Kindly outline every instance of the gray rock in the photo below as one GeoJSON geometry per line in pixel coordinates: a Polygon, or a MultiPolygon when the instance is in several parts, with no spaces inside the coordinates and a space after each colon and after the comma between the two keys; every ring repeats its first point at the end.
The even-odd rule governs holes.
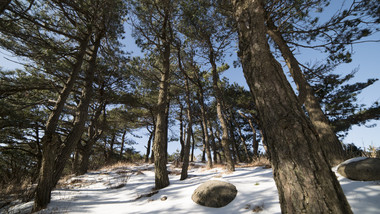
{"type": "Polygon", "coordinates": [[[192,200],[196,203],[207,207],[214,207],[216,208],[225,206],[231,202],[236,197],[237,191],[236,187],[232,184],[226,182],[215,180],[210,180],[200,185],[194,192],[192,196],[192,200]]]}
{"type": "Polygon", "coordinates": [[[338,172],[343,176],[352,180],[365,181],[371,181],[380,180],[380,159],[378,158],[368,158],[353,162],[348,161],[348,163],[343,162],[338,168],[338,172]]]}

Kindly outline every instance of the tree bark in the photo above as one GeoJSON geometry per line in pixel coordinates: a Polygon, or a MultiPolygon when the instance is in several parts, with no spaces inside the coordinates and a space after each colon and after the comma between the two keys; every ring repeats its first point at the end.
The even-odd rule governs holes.
{"type": "Polygon", "coordinates": [[[154,163],[154,147],[155,137],[156,127],[155,116],[152,110],[151,112],[153,120],[153,130],[152,134],[153,132],[152,144],[152,148],[151,153],[152,153],[150,157],[150,163],[154,163]]]}
{"type": "Polygon", "coordinates": [[[203,88],[199,75],[198,70],[195,70],[195,74],[198,88],[199,88],[198,101],[200,104],[202,128],[203,128],[205,144],[205,148],[207,156],[207,168],[212,168],[212,157],[210,147],[210,140],[208,132],[208,120],[206,114],[206,107],[204,101],[204,92],[203,88]]]}
{"type": "Polygon", "coordinates": [[[79,159],[81,159],[80,150],[84,149],[81,147],[83,147],[81,141],[77,144],[76,148],[75,148],[73,153],[74,153],[72,164],[72,173],[76,175],[79,174],[79,169],[81,160],[79,159]]]}
{"type": "Polygon", "coordinates": [[[329,121],[322,110],[318,100],[315,96],[312,88],[305,78],[297,60],[284,39],[281,33],[272,20],[268,17],[267,23],[268,29],[268,33],[278,46],[293,78],[297,86],[299,93],[300,102],[305,104],[305,108],[308,113],[310,119],[317,131],[323,149],[331,166],[339,164],[345,160],[343,146],[330,125],[329,121]]]}
{"type": "Polygon", "coordinates": [[[116,133],[113,133],[112,136],[110,143],[110,150],[109,148],[106,162],[111,163],[114,161],[114,153],[113,149],[114,150],[113,148],[115,143],[116,136],[116,133]]]}
{"type": "Polygon", "coordinates": [[[167,104],[168,79],[169,71],[163,73],[161,77],[158,102],[157,109],[156,124],[155,137],[153,146],[154,150],[155,175],[155,189],[160,189],[165,187],[169,185],[169,181],[168,174],[166,166],[166,162],[167,162],[165,153],[167,153],[166,146],[167,142],[165,136],[166,129],[167,127],[165,123],[166,119],[165,111],[167,104]]]}
{"type": "Polygon", "coordinates": [[[89,36],[84,40],[80,43],[79,51],[77,56],[77,60],[73,67],[73,69],[65,85],[61,91],[55,106],[50,114],[46,124],[44,135],[42,139],[42,164],[40,170],[33,209],[33,212],[35,212],[45,208],[50,201],[51,191],[53,187],[53,178],[54,162],[56,158],[57,152],[59,145],[59,137],[55,133],[56,128],[58,124],[59,118],[63,110],[66,101],[72,89],[80,71],[83,63],[83,59],[86,53],[87,45],[89,41],[89,36]]]}
{"type": "MultiPolygon", "coordinates": [[[[248,121],[250,126],[252,130],[253,138],[252,143],[253,151],[253,155],[256,159],[258,156],[258,150],[259,144],[256,138],[257,137],[256,134],[257,133],[255,127],[254,128],[253,123],[251,119],[246,116],[246,115],[241,112],[238,113],[248,121]]],[[[250,158],[251,160],[252,162],[252,158],[250,158]]]]}
{"type": "Polygon", "coordinates": [[[226,120],[223,115],[222,102],[222,95],[218,83],[219,85],[219,75],[217,71],[217,68],[215,60],[214,50],[211,44],[211,40],[208,40],[209,50],[209,59],[210,63],[212,66],[212,71],[213,89],[217,104],[217,114],[223,131],[221,143],[224,150],[224,154],[226,158],[226,170],[230,172],[234,171],[235,169],[234,162],[231,155],[229,141],[228,128],[226,120]]]}
{"type": "MultiPolygon", "coordinates": [[[[218,147],[216,143],[215,138],[211,124],[209,120],[208,119],[208,124],[210,131],[210,135],[212,143],[212,148],[214,152],[213,159],[214,157],[214,163],[218,163],[217,158],[217,154],[219,153],[218,151],[218,147]]],[[[220,154],[219,155],[220,157],[220,154]]]]}
{"type": "Polygon", "coordinates": [[[204,129],[202,124],[199,125],[201,125],[202,139],[202,157],[201,162],[204,163],[206,162],[206,147],[205,138],[205,134],[204,129]]]}
{"type": "Polygon", "coordinates": [[[185,145],[183,127],[184,126],[183,123],[183,106],[181,102],[179,100],[180,109],[179,113],[180,129],[180,143],[181,147],[180,156],[180,161],[183,162],[184,153],[185,145]]]}
{"type": "Polygon", "coordinates": [[[230,134],[230,141],[232,145],[232,149],[234,153],[234,159],[238,161],[236,162],[242,162],[242,159],[240,155],[239,149],[239,145],[236,140],[234,132],[234,120],[231,112],[228,112],[230,116],[228,119],[229,120],[230,128],[229,127],[230,134]]]}
{"type": "Polygon", "coordinates": [[[163,23],[162,32],[161,38],[163,38],[163,48],[161,52],[163,69],[161,73],[161,77],[159,87],[159,91],[157,107],[156,122],[156,127],[154,139],[154,146],[153,144],[154,152],[155,176],[155,189],[161,189],[169,185],[169,180],[167,168],[166,166],[167,162],[167,117],[166,112],[168,104],[169,77],[170,73],[170,60],[171,44],[167,30],[171,27],[169,19],[169,11],[165,11],[163,23]]]}
{"type": "Polygon", "coordinates": [[[242,133],[241,129],[234,116],[232,116],[233,119],[238,129],[238,134],[239,132],[240,139],[242,142],[244,150],[246,156],[245,161],[250,162],[252,162],[252,158],[249,154],[247,145],[244,137],[242,133]]]}
{"type": "MultiPolygon", "coordinates": [[[[86,143],[82,148],[80,151],[81,151],[81,158],[80,165],[78,171],[75,175],[82,175],[86,173],[87,173],[89,166],[89,159],[93,152],[93,146],[97,140],[101,137],[103,131],[99,132],[98,129],[99,126],[98,121],[102,111],[103,111],[103,116],[102,123],[106,123],[106,101],[102,100],[100,105],[96,108],[95,114],[88,128],[88,139],[86,143]]],[[[104,87],[103,85],[100,91],[100,97],[103,98],[104,92],[104,87]]]]}
{"type": "Polygon", "coordinates": [[[170,102],[170,96],[168,96],[167,104],[165,110],[165,122],[166,126],[165,131],[165,142],[166,142],[164,150],[166,151],[165,154],[166,163],[169,163],[167,162],[168,158],[168,144],[169,140],[168,136],[169,124],[169,118],[170,102]]]}
{"type": "Polygon", "coordinates": [[[265,24],[263,1],[259,0],[247,0],[239,1],[233,0],[234,14],[238,25],[239,39],[239,56],[242,62],[244,74],[254,98],[262,124],[271,158],[274,177],[278,190],[282,213],[352,213],[350,206],[335,175],[331,170],[323,152],[314,128],[305,115],[293,91],[282,70],[281,66],[274,58],[270,50],[266,36],[267,30],[265,24]]]}
{"type": "Polygon", "coordinates": [[[100,45],[101,39],[103,38],[103,34],[101,32],[96,38],[89,63],[89,68],[85,72],[85,84],[82,93],[80,102],[78,106],[74,121],[74,125],[72,130],[66,138],[64,143],[64,147],[60,150],[57,158],[55,162],[53,177],[53,185],[55,186],[59,180],[61,176],[67,161],[76,145],[80,140],[83,133],[85,129],[85,124],[88,119],[88,110],[90,103],[92,99],[94,78],[95,78],[97,56],[100,45]]]}
{"type": "Polygon", "coordinates": [[[120,155],[120,159],[122,159],[123,155],[123,152],[125,143],[125,139],[126,133],[128,131],[124,130],[122,135],[122,139],[120,151],[119,157],[120,155]]]}
{"type": "MultiPolygon", "coordinates": [[[[189,80],[186,78],[185,82],[186,94],[187,112],[188,125],[187,132],[187,136],[186,143],[184,149],[184,153],[183,162],[180,180],[183,180],[187,178],[188,176],[189,157],[190,153],[190,148],[192,132],[192,117],[191,108],[190,93],[189,80]]],[[[180,67],[182,67],[181,64],[180,67]]]]}
{"type": "Polygon", "coordinates": [[[194,156],[195,144],[195,140],[194,133],[192,127],[191,128],[191,137],[192,141],[191,156],[191,161],[189,162],[194,162],[194,156]]]}
{"type": "Polygon", "coordinates": [[[153,131],[151,131],[147,130],[150,132],[149,138],[147,144],[146,150],[145,163],[148,163],[149,162],[149,158],[150,152],[151,144],[153,137],[153,131]]]}

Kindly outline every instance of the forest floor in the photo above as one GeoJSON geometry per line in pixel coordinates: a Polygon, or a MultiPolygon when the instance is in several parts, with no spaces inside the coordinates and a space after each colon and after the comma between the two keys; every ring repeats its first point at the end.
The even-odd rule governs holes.
{"type": "MultiPolygon", "coordinates": [[[[179,181],[181,169],[176,167],[172,164],[168,164],[170,182],[169,186],[157,192],[153,192],[154,182],[154,166],[150,164],[119,164],[96,171],[93,171],[81,176],[66,177],[52,193],[52,199],[47,209],[38,213],[123,213],[153,214],[160,213],[182,214],[197,213],[209,213],[213,214],[228,213],[266,213],[270,214],[281,213],[277,190],[273,178],[272,169],[264,167],[257,167],[238,165],[234,173],[225,173],[222,166],[217,166],[212,169],[206,169],[203,163],[192,163],[189,170],[189,179],[179,181]],[[209,208],[194,203],[191,198],[194,191],[200,184],[211,179],[222,180],[234,184],[238,191],[236,198],[227,206],[220,208],[209,208]]],[[[337,173],[338,179],[345,193],[354,213],[380,213],[380,181],[370,182],[353,181],[343,177],[337,173]]],[[[2,209],[0,213],[30,213],[33,202],[21,203],[15,202],[7,207],[2,209]]]]}

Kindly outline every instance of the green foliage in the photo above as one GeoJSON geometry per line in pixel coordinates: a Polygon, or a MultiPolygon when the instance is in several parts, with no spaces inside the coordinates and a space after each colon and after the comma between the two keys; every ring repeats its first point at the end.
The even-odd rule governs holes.
{"type": "Polygon", "coordinates": [[[379,79],[369,79],[365,82],[347,83],[355,77],[356,70],[346,75],[339,75],[331,73],[332,68],[321,66],[313,70],[309,70],[309,81],[313,83],[312,86],[319,100],[324,111],[335,131],[337,133],[343,138],[351,128],[353,125],[365,125],[371,120],[376,120],[380,119],[380,106],[378,102],[374,102],[371,106],[368,107],[363,104],[357,104],[358,99],[357,96],[366,88],[375,83],[379,79]]]}
{"type": "Polygon", "coordinates": [[[171,154],[168,155],[168,161],[171,162],[176,161],[180,161],[180,152],[177,148],[177,150],[171,154]]]}
{"type": "Polygon", "coordinates": [[[373,35],[380,30],[377,25],[379,22],[378,13],[379,15],[379,2],[375,0],[371,0],[349,1],[341,3],[334,3],[341,8],[336,13],[329,14],[328,12],[330,1],[322,0],[304,0],[300,1],[280,1],[282,2],[271,1],[267,2],[267,16],[271,18],[276,24],[291,48],[304,48],[317,49],[327,54],[327,63],[335,64],[336,63],[348,63],[352,61],[352,44],[365,41],[367,37],[373,35]]]}
{"type": "MultiPolygon", "coordinates": [[[[174,118],[178,117],[180,105],[186,111],[184,82],[188,77],[190,84],[191,109],[194,123],[193,128],[197,146],[201,147],[202,138],[200,100],[202,94],[207,116],[216,138],[220,137],[221,131],[216,112],[216,104],[212,88],[212,80],[208,63],[212,50],[215,55],[214,61],[220,64],[216,71],[220,74],[230,68],[224,61],[226,52],[234,41],[236,34],[230,9],[229,1],[183,0],[132,0],[128,1],[118,0],[70,0],[57,1],[37,0],[30,6],[30,1],[19,1],[12,2],[0,16],[0,47],[23,59],[25,66],[23,70],[0,71],[0,185],[19,181],[24,177],[36,178],[41,160],[41,141],[47,120],[78,59],[78,51],[82,42],[89,38],[83,65],[58,122],[57,132],[64,141],[73,128],[73,123],[85,81],[85,72],[89,67],[89,61],[93,48],[95,36],[101,34],[103,38],[96,63],[96,70],[92,98],[85,127],[89,131],[82,135],[81,144],[85,145],[94,137],[95,142],[90,159],[90,168],[95,168],[109,161],[138,161],[143,157],[133,149],[134,141],[127,136],[141,137],[134,134],[143,128],[154,131],[160,78],[163,68],[162,54],[166,43],[170,42],[170,108],[169,127],[176,125],[174,118]],[[144,56],[132,58],[127,54],[121,40],[124,36],[124,22],[128,11],[128,23],[133,26],[133,34],[139,47],[143,48],[144,56]],[[178,68],[181,61],[185,74],[178,68]]],[[[352,83],[355,72],[345,75],[338,75],[330,73],[338,63],[351,61],[352,51],[346,46],[363,40],[378,31],[379,15],[379,0],[357,0],[350,9],[344,9],[323,22],[317,15],[324,12],[329,0],[311,0],[287,1],[266,1],[267,16],[276,23],[291,48],[302,47],[319,49],[327,54],[327,63],[305,72],[336,132],[343,136],[353,125],[367,125],[369,120],[380,120],[380,105],[376,102],[369,106],[358,104],[358,95],[366,88],[375,83],[378,79],[370,79],[364,82],[352,83]]],[[[229,122],[230,134],[238,144],[240,155],[244,157],[239,130],[241,128],[243,138],[249,146],[254,136],[246,118],[238,113],[241,112],[254,122],[254,126],[258,129],[260,121],[250,92],[235,84],[230,84],[226,78],[217,82],[223,95],[223,113],[229,122]]],[[[351,144],[344,147],[353,155],[359,155],[360,149],[351,144]]],[[[180,160],[179,150],[168,156],[169,161],[180,160]]],[[[178,141],[176,132],[167,141],[178,141]]],[[[71,168],[67,166],[67,174],[71,168]]]]}
{"type": "Polygon", "coordinates": [[[0,71],[0,149],[1,157],[0,161],[1,169],[0,185],[20,182],[20,179],[29,177],[34,179],[38,171],[38,163],[40,160],[41,144],[40,146],[41,132],[44,127],[44,122],[48,116],[46,111],[49,107],[49,100],[52,96],[51,90],[55,89],[53,84],[40,73],[35,70],[26,71],[17,70],[15,71],[0,71]]]}
{"type": "Polygon", "coordinates": [[[349,144],[343,144],[343,147],[347,157],[348,158],[360,157],[363,156],[364,152],[361,148],[358,147],[353,143],[349,144]]]}

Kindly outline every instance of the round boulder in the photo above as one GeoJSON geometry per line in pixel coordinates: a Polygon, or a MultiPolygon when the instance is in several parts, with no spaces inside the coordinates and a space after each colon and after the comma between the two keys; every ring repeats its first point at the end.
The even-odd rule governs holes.
{"type": "Polygon", "coordinates": [[[192,196],[192,200],[196,203],[207,207],[212,207],[216,208],[225,206],[228,204],[236,197],[237,191],[236,187],[232,184],[226,182],[215,180],[210,180],[200,185],[194,192],[192,196]]]}
{"type": "Polygon", "coordinates": [[[380,180],[380,159],[378,158],[360,158],[362,159],[357,159],[351,160],[351,159],[342,163],[338,168],[338,172],[343,176],[352,180],[365,181],[371,181],[380,180]]]}

